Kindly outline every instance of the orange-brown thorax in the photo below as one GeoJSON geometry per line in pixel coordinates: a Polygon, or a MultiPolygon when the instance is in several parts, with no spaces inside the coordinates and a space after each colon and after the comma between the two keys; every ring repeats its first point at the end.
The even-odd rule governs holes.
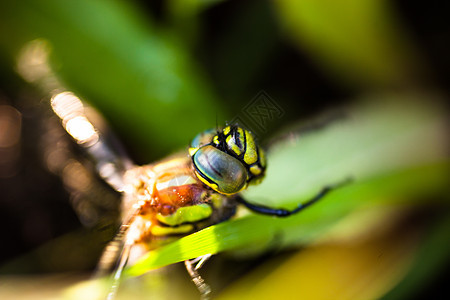
{"type": "MultiPolygon", "coordinates": [[[[199,204],[208,202],[211,191],[204,186],[197,178],[194,173],[190,157],[186,156],[177,156],[154,164],[133,168],[126,173],[125,178],[127,185],[124,196],[123,203],[124,221],[130,217],[130,213],[137,211],[136,215],[132,216],[132,221],[126,237],[136,243],[145,243],[149,249],[156,247],[159,242],[166,240],[167,236],[163,234],[155,234],[155,228],[168,228],[166,224],[161,223],[157,218],[158,214],[165,215],[170,215],[176,212],[178,208],[186,206],[193,206],[199,204]]],[[[170,232],[166,235],[182,234],[185,232],[177,232],[175,228],[172,233],[170,232]]]]}
{"type": "Polygon", "coordinates": [[[202,183],[198,180],[193,171],[191,159],[187,156],[182,156],[168,159],[158,163],[134,168],[125,174],[125,179],[128,184],[127,196],[124,202],[125,213],[134,204],[138,203],[142,206],[142,210],[141,214],[146,212],[143,210],[150,210],[154,213],[159,213],[166,215],[174,213],[179,207],[199,204],[205,201],[209,193],[202,183]]]}

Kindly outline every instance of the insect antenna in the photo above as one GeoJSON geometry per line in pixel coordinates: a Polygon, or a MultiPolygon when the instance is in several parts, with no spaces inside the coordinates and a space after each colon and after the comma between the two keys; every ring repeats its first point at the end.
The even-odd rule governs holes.
{"type": "Polygon", "coordinates": [[[215,129],[217,134],[221,133],[220,132],[218,122],[218,115],[216,111],[216,124],[215,129]]]}

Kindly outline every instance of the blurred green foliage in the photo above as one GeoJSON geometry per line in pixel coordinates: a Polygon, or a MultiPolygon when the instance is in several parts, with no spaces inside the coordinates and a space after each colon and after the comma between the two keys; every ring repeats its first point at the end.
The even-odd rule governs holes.
{"type": "Polygon", "coordinates": [[[403,86],[413,83],[420,75],[422,64],[406,36],[405,32],[397,19],[389,1],[370,0],[366,1],[351,0],[337,1],[322,1],[306,0],[302,1],[288,0],[276,1],[281,22],[298,45],[309,53],[322,67],[344,83],[361,85],[367,88],[384,88],[392,86],[403,86]]]}
{"type": "Polygon", "coordinates": [[[133,139],[141,141],[135,145],[159,156],[185,145],[191,137],[204,128],[208,128],[216,122],[216,115],[210,112],[220,112],[220,116],[228,116],[225,108],[218,104],[207,80],[192,60],[191,56],[173,34],[153,25],[150,19],[141,14],[137,8],[123,1],[83,1],[35,1],[3,2],[1,8],[2,48],[7,51],[11,59],[15,59],[20,51],[30,40],[38,38],[49,40],[51,49],[53,66],[67,86],[97,106],[117,128],[133,139]]]}
{"type": "MultiPolygon", "coordinates": [[[[0,2],[0,58],[5,73],[11,73],[23,48],[34,39],[44,39],[50,44],[52,68],[64,84],[102,112],[136,157],[149,161],[184,147],[196,133],[239,116],[250,99],[261,89],[266,90],[285,111],[283,118],[273,121],[266,130],[271,133],[284,126],[288,136],[270,149],[268,174],[262,185],[250,189],[245,195],[250,200],[274,206],[291,207],[314,194],[323,186],[352,175],[354,183],[335,192],[314,207],[296,216],[282,220],[243,213],[238,218],[203,230],[153,252],[127,272],[136,276],[154,268],[204,254],[233,250],[252,253],[272,245],[273,239],[281,236],[279,247],[305,246],[326,236],[333,229],[341,235],[351,235],[366,228],[367,220],[346,218],[365,210],[399,207],[407,211],[435,205],[443,208],[439,220],[448,217],[448,138],[446,134],[444,97],[430,87],[432,67],[426,65],[389,1],[335,1],[291,0],[236,3],[232,1],[164,1],[158,4],[105,0],[93,1],[24,0],[0,2]],[[312,112],[326,109],[342,96],[349,96],[343,109],[351,119],[336,122],[316,133],[296,136],[297,125],[292,122],[312,112]],[[345,230],[337,230],[337,225],[346,220],[350,223],[345,230]]],[[[416,258],[410,265],[411,271],[399,285],[387,295],[387,299],[405,298],[412,294],[424,278],[434,276],[448,259],[448,221],[433,226],[423,225],[431,234],[417,241],[408,254],[416,258]]],[[[374,220],[377,225],[394,223],[389,214],[379,214],[374,220]]],[[[385,293],[399,282],[392,282],[381,289],[385,293]]]]}

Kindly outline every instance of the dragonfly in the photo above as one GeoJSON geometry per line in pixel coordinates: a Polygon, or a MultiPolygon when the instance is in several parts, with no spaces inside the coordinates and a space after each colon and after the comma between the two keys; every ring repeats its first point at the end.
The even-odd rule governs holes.
{"type": "MultiPolygon", "coordinates": [[[[103,275],[112,272],[112,283],[106,299],[114,299],[118,289],[123,270],[128,265],[136,261],[142,254],[157,248],[175,239],[229,219],[235,215],[238,204],[256,213],[279,217],[286,217],[300,212],[315,203],[343,183],[326,186],[320,192],[310,199],[301,203],[293,210],[266,206],[249,202],[240,195],[242,191],[261,182],[264,178],[267,168],[265,152],[251,132],[237,124],[229,124],[223,127],[206,130],[195,137],[185,151],[157,162],[141,166],[134,165],[128,156],[122,152],[114,150],[106,139],[87,117],[83,101],[72,92],[65,90],[55,92],[51,98],[52,109],[60,119],[64,128],[80,146],[86,150],[93,159],[100,177],[114,189],[122,194],[122,222],[116,236],[106,247],[99,261],[97,273],[103,275]]],[[[200,293],[202,299],[210,299],[211,289],[201,276],[198,271],[211,256],[211,254],[184,261],[187,272],[200,293]]]]}
{"type": "MultiPolygon", "coordinates": [[[[37,86],[50,95],[52,109],[59,118],[64,129],[91,157],[99,176],[116,191],[122,194],[121,209],[121,224],[114,238],[106,246],[98,264],[96,278],[111,274],[112,283],[106,299],[115,299],[124,268],[134,263],[145,253],[184,236],[235,217],[238,206],[243,206],[255,213],[278,217],[287,217],[300,212],[317,202],[333,190],[349,182],[351,179],[325,186],[313,197],[299,204],[293,209],[275,208],[250,202],[243,198],[241,192],[263,181],[268,169],[265,152],[252,133],[238,124],[232,124],[203,131],[196,136],[185,150],[160,161],[146,165],[140,166],[132,162],[118,141],[110,134],[106,137],[89,118],[86,112],[86,104],[74,93],[64,88],[52,70],[48,61],[49,49],[45,41],[38,40],[30,43],[18,61],[18,71],[25,80],[37,86]]],[[[198,272],[212,254],[207,254],[200,257],[195,257],[184,262],[187,272],[200,293],[201,299],[209,299],[212,290],[198,272]]]]}

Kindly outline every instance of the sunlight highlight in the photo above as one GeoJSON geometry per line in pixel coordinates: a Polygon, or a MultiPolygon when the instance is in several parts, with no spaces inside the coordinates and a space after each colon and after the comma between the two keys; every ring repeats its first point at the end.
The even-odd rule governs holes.
{"type": "Polygon", "coordinates": [[[84,114],[84,108],[81,100],[72,93],[67,91],[60,93],[53,96],[51,100],[51,105],[54,112],[61,118],[63,125],[66,130],[79,144],[92,145],[98,142],[99,136],[94,127],[84,114]]]}

